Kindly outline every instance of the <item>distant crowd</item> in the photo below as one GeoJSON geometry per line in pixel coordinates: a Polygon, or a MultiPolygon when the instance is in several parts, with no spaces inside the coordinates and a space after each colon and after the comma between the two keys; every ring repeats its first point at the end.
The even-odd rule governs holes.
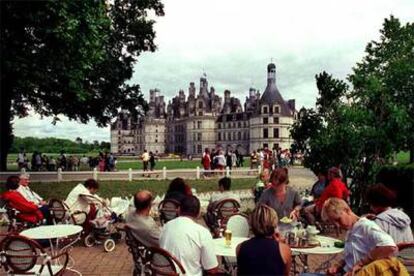
{"type": "Polygon", "coordinates": [[[96,156],[88,156],[84,155],[81,157],[74,155],[68,155],[63,152],[57,157],[50,155],[43,154],[40,152],[34,151],[29,161],[29,158],[23,150],[18,155],[16,162],[19,170],[23,169],[34,171],[55,171],[60,168],[63,171],[78,171],[82,169],[88,169],[92,170],[97,167],[99,171],[114,171],[116,168],[116,157],[111,153],[106,152],[106,153],[101,152],[96,156]]]}

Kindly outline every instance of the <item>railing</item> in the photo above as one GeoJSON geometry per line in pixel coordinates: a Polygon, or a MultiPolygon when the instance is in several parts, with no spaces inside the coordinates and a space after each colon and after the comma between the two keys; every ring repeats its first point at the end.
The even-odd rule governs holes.
{"type": "Polygon", "coordinates": [[[205,170],[198,167],[195,169],[174,169],[168,170],[164,166],[162,170],[146,171],[128,169],[130,170],[122,171],[99,172],[96,167],[93,171],[62,171],[60,168],[56,171],[34,171],[27,172],[24,168],[19,172],[0,172],[0,181],[4,181],[11,175],[17,175],[21,173],[26,173],[30,175],[32,182],[54,182],[77,181],[83,181],[86,179],[91,178],[102,181],[109,180],[117,180],[128,181],[148,179],[172,179],[176,177],[181,177],[187,179],[195,179],[221,177],[225,176],[235,178],[256,178],[261,170],[260,165],[258,169],[238,168],[231,169],[228,167],[224,170],[205,170]]]}

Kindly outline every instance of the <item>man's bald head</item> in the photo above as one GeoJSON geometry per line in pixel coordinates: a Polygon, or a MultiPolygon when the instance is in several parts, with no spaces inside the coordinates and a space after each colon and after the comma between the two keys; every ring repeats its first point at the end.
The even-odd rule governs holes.
{"type": "Polygon", "coordinates": [[[139,211],[147,209],[151,207],[151,202],[152,204],[153,197],[151,192],[146,190],[144,190],[136,193],[134,197],[134,204],[135,206],[137,211],[139,211]]]}

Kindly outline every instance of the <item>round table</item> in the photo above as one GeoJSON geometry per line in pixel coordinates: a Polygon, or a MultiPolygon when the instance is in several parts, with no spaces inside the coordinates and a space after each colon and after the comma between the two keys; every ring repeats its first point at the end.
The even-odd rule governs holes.
{"type": "Polygon", "coordinates": [[[236,247],[241,243],[244,241],[248,240],[248,238],[236,237],[232,237],[231,244],[230,246],[226,246],[225,243],[225,238],[218,238],[213,240],[214,244],[214,249],[217,256],[230,257],[236,257],[236,247]]]}
{"type": "Polygon", "coordinates": [[[79,233],[82,231],[82,227],[77,225],[67,225],[61,224],[63,225],[50,225],[40,226],[28,229],[21,232],[20,235],[22,235],[32,239],[49,239],[62,238],[74,235],[79,233]]]}

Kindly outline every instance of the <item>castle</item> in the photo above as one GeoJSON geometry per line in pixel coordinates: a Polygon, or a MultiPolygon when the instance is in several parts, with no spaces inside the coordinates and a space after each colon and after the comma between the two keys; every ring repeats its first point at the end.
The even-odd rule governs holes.
{"type": "Polygon", "coordinates": [[[194,82],[190,82],[187,99],[183,89],[168,103],[167,108],[158,88],[150,90],[149,109],[144,117],[137,119],[131,118],[127,112],[121,112],[111,127],[111,151],[116,154],[139,154],[145,150],[160,153],[171,153],[193,155],[201,155],[205,148],[217,148],[238,150],[240,154],[247,154],[260,148],[290,148],[292,141],[290,137],[289,128],[296,118],[295,100],[284,101],[276,85],[276,67],[274,63],[270,63],[267,67],[267,85],[263,95],[251,87],[243,108],[239,99],[231,96],[230,90],[224,90],[224,101],[215,91],[213,87],[209,88],[207,78],[205,74],[200,78],[200,86],[197,94],[194,82]]]}

